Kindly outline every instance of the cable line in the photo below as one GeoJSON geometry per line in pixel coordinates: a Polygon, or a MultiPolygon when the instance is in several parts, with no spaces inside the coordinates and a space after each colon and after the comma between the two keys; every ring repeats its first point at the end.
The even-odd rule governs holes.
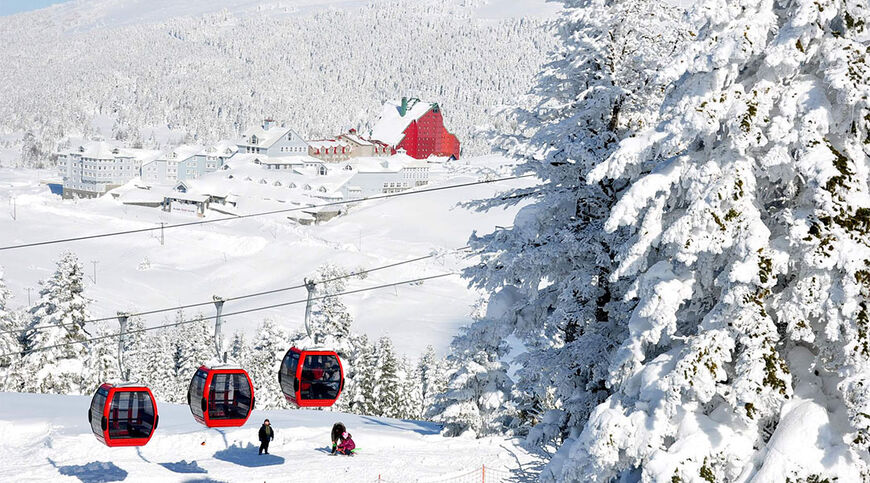
{"type": "MultiPolygon", "coordinates": [[[[454,272],[449,272],[442,274],[408,280],[347,291],[334,294],[313,297],[309,300],[320,300],[396,286],[441,278],[458,274],[454,272]]],[[[57,348],[114,338],[122,336],[120,332],[77,341],[73,341],[32,349],[25,351],[0,354],[0,358],[18,355],[22,355],[57,348]]],[[[222,314],[222,318],[288,306],[307,303],[309,298],[299,300],[263,306],[222,314]]],[[[135,333],[140,333],[163,328],[176,327],[182,325],[216,319],[216,315],[177,322],[133,330],[128,330],[123,333],[124,336],[135,333]]]]}
{"type": "Polygon", "coordinates": [[[159,226],[82,236],[13,245],[0,246],[0,251],[73,242],[101,238],[148,232],[176,228],[258,217],[303,210],[313,208],[318,208],[367,201],[391,198],[438,191],[499,182],[536,176],[533,174],[522,175],[443,186],[378,195],[352,200],[336,201],[318,205],[312,205],[260,212],[203,220],[163,225],[159,226]]]}
{"type": "MultiPolygon", "coordinates": [[[[469,245],[441,253],[435,253],[386,265],[371,268],[338,276],[314,282],[316,284],[321,284],[371,273],[419,261],[469,249],[469,245]]],[[[52,328],[62,328],[69,329],[83,326],[87,324],[112,320],[116,320],[118,316],[113,317],[105,317],[85,320],[81,322],[69,324],[52,324],[0,331],[0,335],[5,334],[28,332],[52,328]]],[[[214,304],[214,300],[194,303],[127,314],[128,318],[186,309],[214,304]]],[[[233,301],[287,291],[306,287],[304,283],[291,286],[225,298],[224,301],[233,301]]]]}

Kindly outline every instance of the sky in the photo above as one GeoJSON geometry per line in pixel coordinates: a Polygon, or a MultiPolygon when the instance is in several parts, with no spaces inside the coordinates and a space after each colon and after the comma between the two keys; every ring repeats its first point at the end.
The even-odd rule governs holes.
{"type": "Polygon", "coordinates": [[[0,16],[4,16],[26,11],[34,10],[46,7],[52,4],[61,3],[68,0],[0,0],[0,16]]]}

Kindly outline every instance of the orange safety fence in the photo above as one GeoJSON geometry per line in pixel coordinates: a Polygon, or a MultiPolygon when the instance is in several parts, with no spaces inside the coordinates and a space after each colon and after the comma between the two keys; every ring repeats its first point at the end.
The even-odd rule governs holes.
{"type": "MultiPolygon", "coordinates": [[[[509,470],[490,468],[483,464],[481,467],[461,473],[443,477],[439,477],[420,479],[416,480],[421,483],[505,483],[510,481],[514,481],[514,477],[509,470]]],[[[398,481],[385,478],[381,475],[378,475],[377,482],[382,483],[399,483],[398,481]]]]}

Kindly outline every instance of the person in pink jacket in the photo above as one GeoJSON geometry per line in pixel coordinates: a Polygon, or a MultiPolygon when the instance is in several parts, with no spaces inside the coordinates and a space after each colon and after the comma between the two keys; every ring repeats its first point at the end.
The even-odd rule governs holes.
{"type": "Polygon", "coordinates": [[[346,431],[341,434],[340,442],[337,447],[337,453],[345,455],[352,456],[355,448],[355,444],[350,434],[346,431]]]}

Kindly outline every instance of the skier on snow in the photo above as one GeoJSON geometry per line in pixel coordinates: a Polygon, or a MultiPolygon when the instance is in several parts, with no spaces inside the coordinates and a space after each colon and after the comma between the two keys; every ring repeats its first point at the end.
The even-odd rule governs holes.
{"type": "Polygon", "coordinates": [[[259,453],[257,454],[262,454],[265,450],[265,454],[269,454],[268,447],[270,441],[274,439],[274,432],[270,424],[269,419],[266,419],[260,429],[258,434],[260,442],[259,453]]]}

